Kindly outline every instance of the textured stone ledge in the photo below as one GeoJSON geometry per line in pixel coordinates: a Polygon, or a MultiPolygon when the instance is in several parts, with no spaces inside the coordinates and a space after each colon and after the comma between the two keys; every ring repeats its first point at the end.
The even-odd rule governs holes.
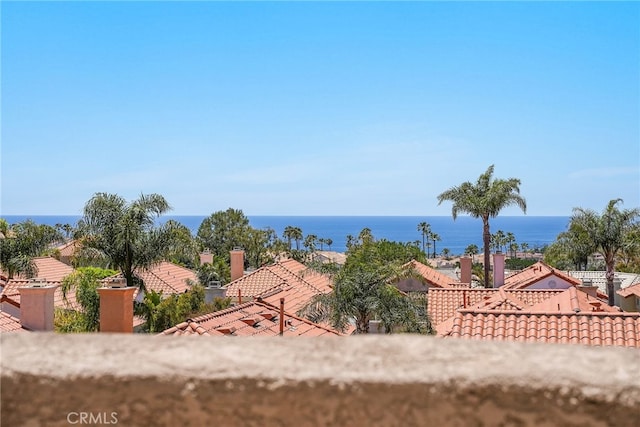
{"type": "Polygon", "coordinates": [[[448,340],[416,336],[377,336],[321,339],[265,338],[154,337],[135,335],[65,335],[61,334],[1,334],[1,393],[3,426],[58,426],[81,425],[80,413],[90,414],[103,425],[142,426],[200,426],[209,425],[290,426],[387,425],[410,426],[546,426],[559,425],[594,426],[633,426],[640,420],[640,352],[631,349],[448,340]]]}

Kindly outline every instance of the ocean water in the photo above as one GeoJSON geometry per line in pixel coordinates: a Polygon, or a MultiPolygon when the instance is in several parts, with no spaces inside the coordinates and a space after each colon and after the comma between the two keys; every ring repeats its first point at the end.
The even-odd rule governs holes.
{"type": "MultiPolygon", "coordinates": [[[[458,217],[455,221],[449,216],[248,216],[252,227],[262,229],[270,226],[281,237],[286,226],[300,227],[304,235],[314,234],[319,238],[329,238],[333,240],[331,250],[342,252],[346,251],[346,241],[347,235],[357,236],[363,228],[370,228],[375,238],[403,242],[412,242],[419,241],[422,246],[422,234],[416,229],[419,223],[425,221],[431,225],[432,231],[440,236],[441,240],[436,242],[436,249],[439,254],[444,248],[448,248],[452,254],[462,254],[468,245],[475,244],[482,250],[482,220],[464,216],[458,217]]],[[[565,216],[503,216],[492,219],[490,223],[492,234],[499,230],[513,233],[518,244],[527,243],[531,249],[553,243],[559,233],[566,231],[570,218],[565,216]]],[[[22,216],[3,216],[10,224],[30,219],[37,223],[52,225],[68,223],[75,226],[80,216],[22,216]]],[[[161,220],[174,219],[189,228],[195,236],[201,223],[206,216],[163,216],[161,220]]]]}

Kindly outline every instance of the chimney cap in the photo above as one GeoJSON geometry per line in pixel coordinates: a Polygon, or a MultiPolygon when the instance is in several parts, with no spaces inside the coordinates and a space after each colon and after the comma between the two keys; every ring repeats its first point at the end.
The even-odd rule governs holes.
{"type": "Polygon", "coordinates": [[[46,279],[44,278],[31,278],[30,281],[30,287],[44,287],[48,286],[48,283],[46,279]]]}
{"type": "Polygon", "coordinates": [[[125,278],[112,278],[107,281],[107,287],[116,288],[123,288],[127,287],[127,283],[125,278]]]}

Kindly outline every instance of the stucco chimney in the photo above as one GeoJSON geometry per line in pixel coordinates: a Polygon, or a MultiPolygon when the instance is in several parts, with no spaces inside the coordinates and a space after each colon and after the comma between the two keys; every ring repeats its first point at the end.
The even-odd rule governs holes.
{"type": "Polygon", "coordinates": [[[213,255],[208,249],[198,255],[200,256],[200,265],[203,265],[208,263],[211,264],[213,263],[213,255]]]}
{"type": "Polygon", "coordinates": [[[100,299],[100,332],[119,333],[133,333],[133,297],[136,287],[127,287],[125,279],[114,279],[103,287],[97,289],[100,299]]]}
{"type": "Polygon", "coordinates": [[[505,254],[501,253],[502,252],[498,252],[493,255],[493,276],[494,288],[498,288],[504,285],[505,273],[505,254]]]}
{"type": "Polygon", "coordinates": [[[226,290],[221,287],[221,281],[212,281],[204,288],[205,296],[205,304],[211,304],[217,298],[225,298],[226,290]]]}
{"type": "Polygon", "coordinates": [[[464,256],[460,258],[460,282],[467,284],[471,284],[472,276],[472,261],[470,257],[464,256]]]}
{"type": "Polygon", "coordinates": [[[590,296],[597,298],[597,295],[598,287],[594,285],[593,284],[592,280],[588,279],[583,279],[582,284],[578,286],[578,289],[586,293],[590,296]]]}
{"type": "Polygon", "coordinates": [[[231,281],[234,281],[240,278],[244,275],[244,251],[238,248],[234,248],[230,253],[230,265],[231,281]]]}
{"type": "Polygon", "coordinates": [[[22,326],[27,329],[34,331],[54,331],[54,297],[55,291],[58,286],[47,283],[45,279],[32,279],[29,286],[19,288],[20,296],[20,318],[22,326]]]}

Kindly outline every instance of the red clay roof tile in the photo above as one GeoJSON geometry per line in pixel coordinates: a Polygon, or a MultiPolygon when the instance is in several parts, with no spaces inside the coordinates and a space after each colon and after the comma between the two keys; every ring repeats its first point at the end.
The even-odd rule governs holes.
{"type": "MultiPolygon", "coordinates": [[[[159,335],[202,335],[255,336],[279,336],[279,309],[269,304],[252,301],[220,311],[203,315],[189,320],[164,331],[159,335]],[[245,321],[248,317],[258,321],[252,325],[245,321]]],[[[309,336],[332,335],[338,336],[342,334],[289,313],[285,311],[283,336],[309,336]]]]}

